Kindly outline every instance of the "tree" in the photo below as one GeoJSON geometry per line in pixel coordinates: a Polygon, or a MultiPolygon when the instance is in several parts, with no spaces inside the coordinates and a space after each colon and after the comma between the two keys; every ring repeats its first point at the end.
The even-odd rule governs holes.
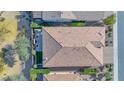
{"type": "Polygon", "coordinates": [[[6,64],[8,64],[9,67],[13,67],[15,60],[14,53],[15,55],[15,50],[14,50],[12,45],[6,45],[6,47],[2,49],[3,53],[3,57],[6,64]]]}
{"type": "Polygon", "coordinates": [[[98,71],[94,68],[83,68],[85,69],[81,69],[81,71],[83,74],[87,74],[91,75],[92,74],[96,74],[98,71]]]}
{"type": "Polygon", "coordinates": [[[0,17],[0,22],[2,22],[6,19],[4,17],[0,17]]]}
{"type": "Polygon", "coordinates": [[[70,21],[70,26],[78,27],[85,26],[85,22],[83,21],[72,21],[71,23],[70,21]]]}
{"type": "Polygon", "coordinates": [[[21,60],[23,61],[27,61],[28,60],[30,55],[29,52],[28,47],[30,47],[30,43],[28,38],[26,36],[23,30],[20,34],[19,32],[19,36],[18,34],[16,41],[15,42],[15,48],[17,52],[18,53],[21,60]]]}
{"type": "Polygon", "coordinates": [[[105,73],[106,81],[108,81],[112,80],[112,76],[110,72],[107,72],[105,73]]]}
{"type": "Polygon", "coordinates": [[[22,73],[18,75],[15,75],[8,77],[8,80],[13,81],[26,81],[26,78],[25,78],[23,73],[22,73]]]}
{"type": "Polygon", "coordinates": [[[50,72],[50,70],[46,68],[38,69],[31,68],[30,71],[30,78],[33,82],[34,81],[37,79],[37,75],[39,74],[43,75],[44,74],[49,74],[50,72]]]}
{"type": "Polygon", "coordinates": [[[36,29],[40,28],[41,30],[42,26],[42,25],[32,21],[30,25],[32,29],[33,28],[36,29]]]}
{"type": "Polygon", "coordinates": [[[114,14],[110,16],[103,20],[103,22],[107,25],[113,25],[116,21],[116,17],[115,19],[116,15],[114,14]]]}

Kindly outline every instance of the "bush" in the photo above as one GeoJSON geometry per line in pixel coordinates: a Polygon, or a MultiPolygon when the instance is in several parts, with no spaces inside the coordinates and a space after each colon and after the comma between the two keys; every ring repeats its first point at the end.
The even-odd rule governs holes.
{"type": "Polygon", "coordinates": [[[91,74],[89,75],[93,74],[96,74],[98,71],[94,68],[85,68],[80,71],[84,74],[91,74]]]}
{"type": "Polygon", "coordinates": [[[31,68],[30,71],[30,79],[33,81],[37,79],[37,74],[46,74],[50,73],[50,70],[45,68],[41,69],[37,69],[31,68]]]}
{"type": "Polygon", "coordinates": [[[37,74],[34,74],[30,73],[30,80],[35,81],[37,78],[37,74]]]}
{"type": "Polygon", "coordinates": [[[43,26],[32,21],[31,24],[31,28],[36,29],[41,29],[42,27],[43,26]]]}
{"type": "Polygon", "coordinates": [[[30,71],[31,74],[47,74],[51,71],[49,69],[45,68],[39,69],[35,69],[31,68],[30,71]]]}
{"type": "Polygon", "coordinates": [[[80,27],[81,26],[85,26],[85,22],[83,21],[72,21],[70,24],[70,26],[75,26],[80,27]]]}
{"type": "Polygon", "coordinates": [[[29,58],[30,54],[28,49],[30,46],[30,42],[28,38],[26,36],[23,30],[20,34],[19,32],[19,36],[18,34],[16,41],[15,42],[15,48],[17,52],[18,53],[21,60],[23,61],[27,61],[29,58]]]}
{"type": "Polygon", "coordinates": [[[105,73],[106,81],[108,81],[112,80],[112,76],[110,72],[107,72],[105,73]]]}
{"type": "Polygon", "coordinates": [[[114,33],[110,32],[108,33],[108,37],[112,37],[112,34],[114,33]]]}
{"type": "Polygon", "coordinates": [[[106,64],[105,66],[108,70],[109,72],[113,71],[113,64],[106,64]]]}
{"type": "Polygon", "coordinates": [[[8,80],[13,81],[26,81],[26,78],[25,78],[23,73],[21,73],[21,74],[8,77],[8,80]]]}
{"type": "Polygon", "coordinates": [[[116,15],[114,14],[110,16],[103,20],[104,24],[109,25],[113,25],[116,21],[116,15]]]}
{"type": "Polygon", "coordinates": [[[0,17],[0,22],[2,22],[6,19],[4,17],[0,17]]]}
{"type": "Polygon", "coordinates": [[[13,67],[15,60],[14,56],[15,52],[15,51],[12,46],[13,45],[7,45],[6,47],[2,49],[3,53],[3,57],[5,62],[9,67],[13,67]]]}

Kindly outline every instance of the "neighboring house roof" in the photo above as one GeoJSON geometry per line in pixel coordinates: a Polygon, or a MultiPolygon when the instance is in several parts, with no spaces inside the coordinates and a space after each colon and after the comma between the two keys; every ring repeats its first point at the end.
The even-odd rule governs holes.
{"type": "Polygon", "coordinates": [[[110,11],[72,11],[72,13],[68,13],[68,11],[63,11],[63,14],[66,15],[62,17],[65,18],[72,18],[73,20],[74,17],[73,17],[69,16],[73,14],[73,16],[75,16],[75,17],[75,19],[82,20],[92,21],[96,21],[101,20],[107,17],[108,16],[112,15],[114,13],[110,11]],[[71,14],[67,16],[66,17],[67,14],[71,14]]]}
{"type": "Polygon", "coordinates": [[[43,46],[44,58],[45,58],[49,59],[44,62],[44,67],[62,67],[75,66],[98,66],[103,65],[103,49],[105,38],[105,28],[103,27],[43,27],[43,46]]]}
{"type": "Polygon", "coordinates": [[[72,81],[76,80],[74,81],[80,80],[79,74],[49,74],[44,76],[44,80],[49,81],[72,81]]]}
{"type": "Polygon", "coordinates": [[[42,19],[45,20],[60,20],[61,18],[61,12],[59,11],[43,11],[42,14],[42,19]]]}
{"type": "MultiPolygon", "coordinates": [[[[96,21],[101,20],[113,14],[113,12],[111,11],[43,11],[42,14],[42,19],[48,21],[62,21],[77,20],[81,20],[92,21],[96,21]]],[[[37,14],[39,13],[34,12],[32,13],[36,16],[37,15],[41,16],[41,13],[37,14]]]]}
{"type": "Polygon", "coordinates": [[[35,11],[31,12],[33,13],[33,18],[42,18],[42,12],[40,11],[35,11]]]}

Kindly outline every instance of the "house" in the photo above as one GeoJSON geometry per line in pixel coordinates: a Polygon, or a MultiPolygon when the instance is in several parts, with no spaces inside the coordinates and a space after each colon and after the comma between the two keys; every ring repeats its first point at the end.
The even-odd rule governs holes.
{"type": "Polygon", "coordinates": [[[94,67],[101,66],[104,64],[103,57],[103,49],[105,45],[105,27],[44,27],[42,28],[43,34],[43,59],[45,59],[43,63],[43,66],[46,67],[89,67],[93,66],[94,67]]]}
{"type": "MultiPolygon", "coordinates": [[[[102,66],[106,64],[111,64],[113,60],[113,56],[112,54],[113,48],[111,47],[106,47],[105,45],[106,37],[105,30],[106,28],[102,26],[96,26],[87,25],[89,26],[81,27],[76,27],[68,26],[70,27],[54,26],[56,27],[49,26],[51,27],[46,26],[42,27],[42,41],[43,59],[42,64],[44,68],[48,68],[51,70],[50,74],[46,75],[44,75],[44,80],[82,80],[82,75],[80,78],[80,74],[76,72],[83,67],[89,67],[93,68],[102,66]]],[[[33,18],[36,19],[40,20],[43,22],[63,22],[82,21],[86,21],[87,24],[103,22],[103,18],[104,19],[113,14],[113,12],[109,11],[41,11],[36,11],[34,12],[33,13],[33,18]]],[[[90,80],[90,76],[88,75],[83,75],[84,80],[85,79],[90,80]]]]}
{"type": "Polygon", "coordinates": [[[50,74],[48,75],[44,75],[44,81],[77,81],[81,79],[79,76],[79,74],[50,74]]]}
{"type": "Polygon", "coordinates": [[[34,11],[33,14],[33,18],[40,18],[45,21],[52,21],[59,22],[63,21],[61,22],[66,21],[99,21],[106,18],[107,17],[113,14],[113,12],[111,11],[44,11],[42,12],[38,11],[34,11]]]}
{"type": "Polygon", "coordinates": [[[33,18],[36,19],[41,19],[42,17],[42,12],[40,11],[35,11],[31,12],[33,13],[33,18]]]}

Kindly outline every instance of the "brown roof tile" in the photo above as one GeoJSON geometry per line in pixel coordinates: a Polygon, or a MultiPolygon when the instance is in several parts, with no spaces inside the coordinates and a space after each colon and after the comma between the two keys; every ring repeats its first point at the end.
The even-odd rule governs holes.
{"type": "Polygon", "coordinates": [[[103,51],[105,36],[105,28],[103,27],[44,27],[43,29],[54,39],[63,47],[50,59],[45,63],[45,67],[57,67],[74,66],[99,66],[103,64],[103,51]]]}

